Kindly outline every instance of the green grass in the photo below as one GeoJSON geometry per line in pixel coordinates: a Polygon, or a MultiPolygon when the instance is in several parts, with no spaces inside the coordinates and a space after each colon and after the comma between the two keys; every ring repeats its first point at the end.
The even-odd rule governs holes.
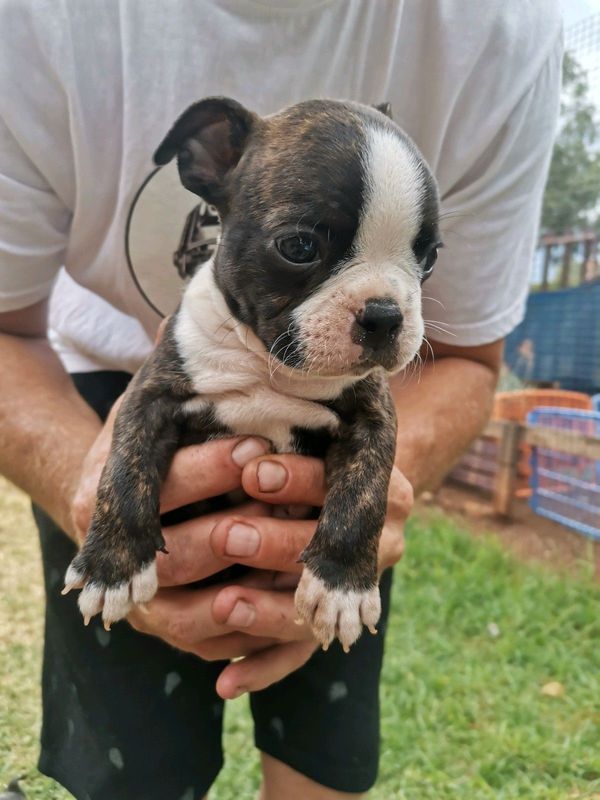
{"type": "MultiPolygon", "coordinates": [[[[371,796],[375,800],[483,800],[600,798],[600,594],[584,565],[578,575],[562,576],[515,561],[491,540],[473,539],[441,515],[431,514],[410,524],[406,557],[397,571],[382,691],[382,757],[379,783],[371,796]],[[548,697],[541,690],[550,680],[563,684],[564,695],[548,697]]],[[[0,655],[3,676],[0,697],[0,777],[28,772],[26,786],[30,800],[66,800],[69,795],[35,772],[39,697],[38,689],[41,600],[36,545],[23,498],[0,485],[0,546],[4,554],[0,574],[10,576],[0,588],[0,655]]],[[[260,779],[245,700],[230,703],[226,716],[226,749],[228,762],[211,794],[211,800],[253,799],[260,779]]]]}

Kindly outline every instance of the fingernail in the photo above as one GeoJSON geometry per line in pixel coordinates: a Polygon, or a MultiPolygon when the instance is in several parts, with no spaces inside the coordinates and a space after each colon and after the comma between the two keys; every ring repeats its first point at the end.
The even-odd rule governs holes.
{"type": "Polygon", "coordinates": [[[240,687],[236,687],[236,688],[232,694],[231,699],[235,699],[249,692],[249,688],[241,686],[240,687]]]}
{"type": "Polygon", "coordinates": [[[282,489],[287,481],[288,477],[287,470],[281,464],[271,461],[263,461],[258,465],[257,475],[260,492],[273,492],[282,489]]]}
{"type": "Polygon", "coordinates": [[[227,624],[233,627],[249,627],[254,622],[256,615],[256,611],[254,607],[245,601],[238,600],[235,605],[227,620],[227,624]]]}
{"type": "Polygon", "coordinates": [[[260,537],[256,529],[248,525],[240,523],[234,523],[230,528],[227,535],[225,545],[225,555],[233,557],[247,557],[255,555],[260,545],[260,537]]]}
{"type": "Polygon", "coordinates": [[[232,459],[236,465],[242,468],[254,458],[266,454],[269,449],[268,443],[264,440],[256,438],[247,438],[236,445],[232,452],[232,459]]]}

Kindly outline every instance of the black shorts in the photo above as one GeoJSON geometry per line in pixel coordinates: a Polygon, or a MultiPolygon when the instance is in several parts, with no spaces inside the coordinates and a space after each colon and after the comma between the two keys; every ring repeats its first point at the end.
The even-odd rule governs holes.
{"type": "MultiPolygon", "coordinates": [[[[196,800],[206,793],[221,769],[223,758],[221,742],[223,703],[214,690],[215,682],[225,662],[208,663],[137,632],[122,622],[106,633],[97,616],[86,629],[76,606],[77,592],[61,597],[63,577],[74,552],[74,545],[41,510],[33,508],[41,539],[47,600],[43,673],[43,722],[39,770],[58,781],[79,800],[196,800]]],[[[346,656],[336,642],[327,653],[318,651],[305,666],[270,688],[250,695],[257,747],[319,783],[344,792],[364,792],[375,782],[379,755],[379,682],[383,651],[383,633],[389,609],[391,574],[388,570],[382,582],[383,617],[378,637],[364,635],[346,656]]],[[[98,372],[72,376],[81,394],[103,418],[114,400],[125,388],[130,376],[123,373],[98,372]]]]}

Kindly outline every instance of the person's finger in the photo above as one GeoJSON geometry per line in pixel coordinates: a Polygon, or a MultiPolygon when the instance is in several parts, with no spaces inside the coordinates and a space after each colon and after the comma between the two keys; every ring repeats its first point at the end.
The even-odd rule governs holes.
{"type": "Polygon", "coordinates": [[[414,501],[414,491],[412,486],[408,480],[398,468],[394,467],[392,471],[388,492],[388,498],[387,517],[404,520],[408,517],[413,507],[414,501]]]}
{"type": "Polygon", "coordinates": [[[403,525],[386,524],[383,529],[378,548],[378,570],[380,575],[387,568],[395,565],[404,556],[404,542],[403,525]]]}
{"type": "Polygon", "coordinates": [[[235,632],[221,636],[208,639],[193,647],[189,652],[206,661],[215,661],[237,659],[274,646],[279,642],[275,639],[249,636],[245,634],[235,632]]]}
{"type": "Polygon", "coordinates": [[[291,454],[271,455],[251,461],[244,469],[242,475],[242,486],[249,495],[265,502],[277,504],[300,504],[312,506],[322,506],[327,490],[323,462],[319,459],[291,454]]]}
{"type": "Polygon", "coordinates": [[[404,551],[404,524],[412,509],[414,498],[413,487],[398,468],[393,468],[388,493],[388,502],[386,520],[380,539],[378,549],[378,568],[380,573],[387,568],[394,565],[402,558],[404,551]]]}
{"type": "Polygon", "coordinates": [[[241,472],[245,465],[253,459],[268,452],[271,447],[266,440],[256,437],[217,440],[182,448],[175,455],[161,491],[161,513],[198,501],[223,494],[241,486],[241,472]]]}
{"type": "Polygon", "coordinates": [[[154,343],[155,347],[159,344],[162,339],[165,329],[171,317],[167,315],[161,322],[156,332],[154,343]]]}
{"type": "Polygon", "coordinates": [[[224,586],[220,585],[199,590],[163,589],[145,607],[145,611],[135,608],[128,617],[132,625],[142,632],[157,636],[182,650],[196,652],[205,640],[235,632],[260,637],[289,641],[310,637],[311,633],[307,626],[297,624],[292,592],[272,591],[262,591],[243,586],[224,586]]]}
{"type": "Polygon", "coordinates": [[[279,591],[294,590],[297,588],[300,578],[300,573],[291,573],[269,570],[249,569],[247,573],[236,580],[237,584],[257,589],[279,591]]]}
{"type": "MultiPolygon", "coordinates": [[[[211,531],[222,521],[230,518],[230,511],[223,511],[205,515],[176,525],[163,528],[167,553],[157,552],[157,574],[159,586],[164,587],[182,586],[202,579],[230,566],[232,560],[219,557],[211,546],[211,531]]],[[[267,510],[266,506],[255,501],[236,508],[236,515],[242,523],[247,515],[255,520],[257,514],[267,510]]]]}
{"type": "Polygon", "coordinates": [[[128,622],[139,632],[157,637],[179,649],[193,654],[204,660],[209,661],[240,658],[279,643],[276,639],[272,638],[250,636],[236,631],[200,640],[179,635],[179,628],[174,632],[165,627],[156,616],[155,611],[148,610],[143,612],[135,608],[128,616],[128,622]]]}
{"type": "Polygon", "coordinates": [[[240,696],[244,693],[261,690],[280,680],[306,663],[316,648],[315,642],[304,641],[281,644],[268,649],[262,650],[241,660],[229,664],[220,674],[216,684],[216,692],[224,699],[233,699],[240,696]]]}
{"type": "Polygon", "coordinates": [[[300,572],[302,568],[299,557],[314,535],[317,523],[313,520],[283,520],[271,517],[240,517],[230,515],[216,524],[210,536],[210,542],[214,556],[229,562],[241,563],[253,567],[284,572],[300,572]]]}
{"type": "Polygon", "coordinates": [[[206,639],[230,633],[232,629],[219,624],[214,619],[212,612],[212,602],[223,586],[217,586],[199,590],[177,589],[160,589],[153,599],[142,608],[135,606],[127,617],[130,622],[138,631],[155,636],[182,650],[193,652],[194,648],[206,639]]]}
{"type": "Polygon", "coordinates": [[[292,641],[313,638],[309,627],[305,624],[296,622],[298,616],[295,608],[293,592],[259,590],[243,585],[233,585],[222,588],[212,602],[212,612],[215,623],[220,624],[227,630],[235,630],[255,636],[276,638],[281,641],[292,641]]]}

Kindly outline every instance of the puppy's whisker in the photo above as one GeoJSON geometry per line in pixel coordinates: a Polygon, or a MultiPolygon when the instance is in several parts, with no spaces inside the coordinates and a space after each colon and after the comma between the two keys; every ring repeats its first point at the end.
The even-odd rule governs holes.
{"type": "Polygon", "coordinates": [[[283,366],[286,366],[285,361],[289,348],[297,345],[292,338],[291,340],[291,329],[294,322],[290,322],[287,329],[277,337],[271,346],[269,353],[269,379],[272,382],[278,370],[282,370],[283,366]],[[290,337],[290,341],[286,344],[283,344],[277,351],[275,348],[281,339],[285,339],[285,337],[290,337]],[[279,354],[283,351],[283,354],[280,358],[279,354]]]}
{"type": "Polygon", "coordinates": [[[425,300],[438,303],[441,307],[442,309],[446,310],[444,303],[437,298],[431,297],[433,296],[422,295],[422,299],[425,300]]]}
{"type": "Polygon", "coordinates": [[[466,218],[477,219],[477,215],[471,213],[455,212],[450,211],[440,214],[439,219],[440,221],[444,221],[448,219],[461,219],[466,218]]]}
{"type": "Polygon", "coordinates": [[[296,228],[296,232],[299,236],[300,234],[300,224],[306,213],[307,212],[303,212],[297,222],[295,228],[296,228]]]}
{"type": "Polygon", "coordinates": [[[431,344],[427,338],[428,337],[424,336],[423,340],[427,347],[431,355],[431,361],[433,365],[435,362],[435,353],[431,344]]]}
{"type": "Polygon", "coordinates": [[[439,321],[424,319],[423,321],[426,326],[447,334],[450,335],[455,336],[455,335],[446,324],[439,321]]]}

